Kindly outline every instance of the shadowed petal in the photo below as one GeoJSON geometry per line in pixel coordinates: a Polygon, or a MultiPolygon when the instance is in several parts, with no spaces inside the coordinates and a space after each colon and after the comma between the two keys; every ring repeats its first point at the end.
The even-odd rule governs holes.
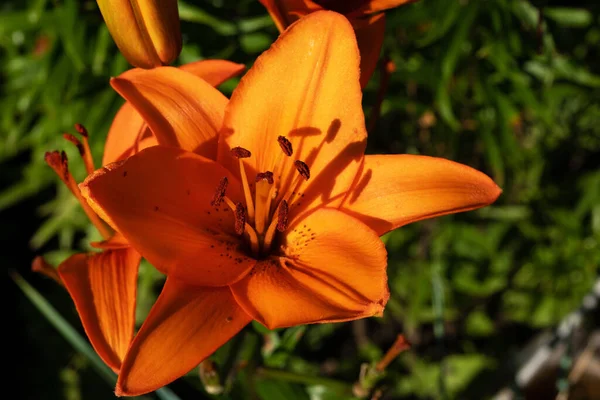
{"type": "Polygon", "coordinates": [[[216,157],[217,135],[221,125],[227,98],[216,89],[203,80],[189,73],[176,68],[168,67],[160,67],[150,70],[132,69],[111,80],[111,84],[115,90],[130,102],[148,124],[155,135],[159,144],[182,148],[212,159],[216,157]]]}
{"type": "Polygon", "coordinates": [[[386,272],[387,259],[384,245],[375,233],[359,221],[339,211],[331,209],[320,209],[290,228],[282,245],[284,255],[259,262],[249,275],[231,287],[237,301],[248,314],[269,328],[275,328],[317,322],[336,322],[361,318],[381,314],[389,296],[386,272]]]}
{"type": "MultiPolygon", "coordinates": [[[[102,165],[122,160],[146,148],[158,143],[148,126],[141,116],[130,103],[126,102],[117,113],[109,131],[105,145],[102,165]]],[[[216,87],[231,78],[241,73],[245,68],[244,64],[239,64],[224,60],[201,60],[180,66],[179,69],[183,70],[203,79],[210,85],[216,87]]]]}
{"type": "Polygon", "coordinates": [[[110,165],[90,175],[80,187],[84,196],[97,213],[106,220],[110,220],[121,234],[150,262],[162,272],[179,276],[191,284],[214,286],[225,285],[240,278],[253,266],[254,261],[238,249],[240,238],[235,232],[234,214],[223,204],[217,207],[211,206],[211,200],[222,177],[229,177],[230,183],[227,195],[234,201],[240,201],[240,184],[227,170],[213,161],[181,149],[157,146],[142,151],[123,162],[110,165]]]}
{"type": "Polygon", "coordinates": [[[346,18],[339,14],[327,11],[317,11],[299,20],[283,33],[270,49],[262,54],[235,90],[227,107],[223,130],[220,137],[219,159],[233,171],[237,170],[237,164],[231,161],[229,149],[239,146],[251,151],[252,157],[245,159],[252,172],[273,171],[275,176],[280,199],[295,190],[304,195],[301,207],[291,207],[292,216],[304,209],[323,204],[339,204],[358,168],[367,141],[361,102],[362,95],[359,80],[359,55],[354,32],[346,18]],[[304,161],[310,169],[312,177],[308,183],[299,177],[294,165],[295,160],[304,161]],[[293,156],[284,156],[277,140],[279,135],[287,137],[293,146],[293,156]]]}
{"type": "Polygon", "coordinates": [[[118,111],[111,125],[105,144],[102,165],[106,165],[110,163],[123,160],[132,155],[142,150],[140,143],[141,138],[151,139],[154,143],[146,142],[147,146],[158,144],[156,140],[148,129],[147,125],[141,116],[130,103],[126,102],[118,111]]]}
{"type": "Polygon", "coordinates": [[[116,390],[118,396],[137,396],[157,389],[173,381],[191,370],[243,328],[251,319],[235,302],[229,288],[207,288],[189,286],[168,277],[162,292],[134,340],[123,363],[116,390]]]}
{"type": "Polygon", "coordinates": [[[116,250],[107,250],[101,253],[87,254],[78,254],[70,257],[58,267],[58,272],[74,302],[86,333],[92,345],[98,354],[107,365],[117,373],[120,369],[122,361],[133,336],[135,316],[136,293],[138,268],[141,257],[133,248],[125,248],[116,250]]]}
{"type": "Polygon", "coordinates": [[[355,11],[354,10],[353,15],[362,14],[368,14],[386,10],[401,6],[407,4],[417,1],[418,0],[369,0],[371,1],[366,1],[364,5],[355,11]]]}
{"type": "Polygon", "coordinates": [[[322,10],[322,7],[310,0],[259,0],[267,9],[279,31],[282,32],[290,25],[298,19],[314,11],[322,10]]]}
{"type": "Polygon", "coordinates": [[[429,218],[476,209],[493,203],[501,193],[501,189],[486,175],[468,166],[440,158],[410,155],[367,155],[361,172],[341,209],[357,218],[381,235],[402,225],[429,218]]]}

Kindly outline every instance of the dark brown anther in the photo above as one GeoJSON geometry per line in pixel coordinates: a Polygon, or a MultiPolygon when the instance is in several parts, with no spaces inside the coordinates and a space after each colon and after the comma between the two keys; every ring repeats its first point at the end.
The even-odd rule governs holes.
{"type": "Polygon", "coordinates": [[[88,138],[88,132],[86,128],[81,124],[80,123],[76,123],[74,126],[77,131],[78,132],[83,136],[86,138],[88,138]]]}
{"type": "Polygon", "coordinates": [[[310,176],[310,170],[306,163],[300,160],[295,160],[294,164],[300,175],[306,179],[304,180],[309,180],[310,176]]]}
{"type": "Polygon", "coordinates": [[[231,154],[235,157],[239,159],[244,158],[248,158],[251,156],[251,152],[248,150],[244,148],[240,147],[235,147],[231,149],[231,154]]]}
{"type": "Polygon", "coordinates": [[[279,136],[278,138],[278,142],[282,150],[287,156],[291,156],[293,153],[293,148],[291,143],[287,138],[283,136],[279,136]]]}
{"type": "Polygon", "coordinates": [[[227,177],[223,177],[220,181],[215,193],[211,202],[211,206],[219,206],[225,195],[228,184],[228,180],[227,177]]]}
{"type": "Polygon", "coordinates": [[[50,152],[45,152],[45,161],[56,173],[65,183],[69,181],[68,159],[65,152],[54,151],[50,152]]]}
{"type": "Polygon", "coordinates": [[[287,229],[288,221],[288,215],[289,209],[288,204],[286,200],[282,200],[279,207],[278,214],[278,219],[276,228],[279,232],[283,232],[287,229]]]}
{"type": "Polygon", "coordinates": [[[64,133],[63,136],[64,138],[72,143],[76,146],[78,150],[80,155],[83,157],[85,152],[84,146],[83,145],[79,139],[78,139],[73,135],[68,133],[64,133]]]}
{"type": "Polygon", "coordinates": [[[257,174],[255,182],[259,182],[261,180],[266,180],[269,184],[273,184],[274,182],[273,173],[270,171],[265,171],[267,172],[257,174]]]}
{"type": "Polygon", "coordinates": [[[245,230],[246,214],[246,210],[242,203],[238,202],[237,204],[236,202],[235,217],[235,232],[239,235],[243,234],[245,230]]]}

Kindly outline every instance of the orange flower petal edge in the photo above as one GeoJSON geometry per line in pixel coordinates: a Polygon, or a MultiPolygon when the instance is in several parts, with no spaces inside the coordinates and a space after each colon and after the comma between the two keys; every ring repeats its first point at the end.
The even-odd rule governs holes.
{"type": "Polygon", "coordinates": [[[106,364],[117,373],[120,369],[121,363],[132,339],[134,330],[138,267],[141,257],[136,251],[130,248],[114,250],[107,250],[101,253],[87,254],[77,254],[69,258],[58,266],[58,273],[74,302],[86,333],[94,349],[106,364]]]}
{"type": "Polygon", "coordinates": [[[404,225],[424,219],[481,208],[494,202],[502,191],[488,176],[468,166],[444,159],[424,156],[406,155],[366,155],[361,173],[357,175],[355,182],[341,210],[352,215],[373,229],[380,235],[404,225]]]}
{"type": "Polygon", "coordinates": [[[206,288],[189,286],[172,278],[168,278],[158,299],[131,345],[123,364],[116,387],[116,396],[136,396],[158,389],[183,375],[196,366],[250,322],[251,318],[238,306],[228,288],[206,288]]]}

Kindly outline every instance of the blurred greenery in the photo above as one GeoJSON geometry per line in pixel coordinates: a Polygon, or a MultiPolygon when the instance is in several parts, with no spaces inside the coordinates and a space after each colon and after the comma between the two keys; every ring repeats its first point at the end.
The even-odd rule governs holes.
{"type": "MultiPolygon", "coordinates": [[[[486,209],[412,224],[386,235],[391,297],[384,317],[350,323],[304,326],[270,332],[257,323],[248,326],[212,357],[220,373],[226,398],[293,399],[350,399],[362,365],[378,361],[400,332],[414,346],[391,364],[377,386],[384,398],[488,398],[513,381],[522,348],[539,333],[554,329],[563,317],[578,307],[598,276],[600,261],[600,5],[596,2],[506,0],[423,0],[388,12],[383,55],[395,64],[378,119],[376,106],[383,77],[377,71],[363,95],[369,133],[369,152],[426,154],[459,161],[488,173],[504,190],[497,203],[486,209]]],[[[0,65],[2,88],[0,103],[0,210],[2,214],[3,265],[20,272],[81,334],[81,326],[67,293],[51,281],[30,274],[32,256],[42,254],[55,265],[76,251],[89,250],[89,241],[98,239],[80,207],[44,162],[45,151],[66,150],[75,179],[81,182],[86,172],[75,147],[63,140],[60,133],[73,132],[76,121],[87,126],[95,159],[99,162],[108,127],[122,101],[107,82],[129,67],[112,41],[93,0],[4,0],[0,6],[0,65]]],[[[25,350],[14,361],[14,374],[24,398],[112,399],[112,387],[105,384],[81,350],[61,337],[21,293],[10,288],[14,341],[25,350]]],[[[223,58],[249,65],[272,43],[278,33],[263,7],[256,0],[179,2],[184,46],[178,64],[205,58],[223,58]]],[[[141,265],[138,321],[142,320],[155,299],[163,278],[150,265],[141,265]]],[[[195,370],[170,386],[181,397],[209,398],[195,370]]],[[[239,80],[234,79],[219,88],[229,95],[239,80]]]]}

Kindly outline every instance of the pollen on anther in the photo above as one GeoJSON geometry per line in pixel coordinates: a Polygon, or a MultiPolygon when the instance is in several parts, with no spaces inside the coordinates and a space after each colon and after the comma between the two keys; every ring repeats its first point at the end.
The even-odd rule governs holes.
{"type": "Polygon", "coordinates": [[[73,135],[68,133],[64,133],[63,136],[64,138],[74,144],[77,148],[80,155],[80,156],[84,156],[85,151],[84,147],[80,140],[78,139],[73,135]]]}
{"type": "Polygon", "coordinates": [[[242,158],[247,158],[251,157],[251,152],[248,150],[244,148],[240,147],[235,147],[231,149],[231,154],[235,157],[239,159],[242,158]]]}
{"type": "Polygon", "coordinates": [[[300,160],[296,160],[294,163],[295,166],[300,175],[306,179],[304,180],[309,180],[310,176],[310,170],[306,163],[300,160]]]}
{"type": "Polygon", "coordinates": [[[235,232],[239,235],[243,234],[245,229],[246,213],[245,207],[241,204],[243,203],[238,202],[236,205],[235,214],[235,232]]]}
{"type": "Polygon", "coordinates": [[[279,136],[278,138],[278,142],[281,148],[285,155],[290,156],[293,154],[293,148],[291,143],[287,138],[283,136],[279,136]]]}
{"type": "Polygon", "coordinates": [[[278,215],[278,219],[276,228],[279,232],[283,232],[287,229],[288,221],[288,215],[289,209],[288,204],[286,200],[282,200],[282,201],[279,207],[278,215]]]}
{"type": "Polygon", "coordinates": [[[266,180],[269,184],[273,184],[274,182],[273,173],[270,171],[265,171],[267,172],[257,174],[255,182],[258,182],[262,180],[266,180]]]}
{"type": "Polygon", "coordinates": [[[81,124],[80,123],[76,123],[74,126],[77,131],[78,132],[83,136],[86,138],[88,138],[88,132],[86,128],[81,124]]]}
{"type": "Polygon", "coordinates": [[[220,181],[212,200],[211,203],[212,206],[219,206],[225,195],[228,184],[228,180],[227,177],[223,177],[220,181]]]}

